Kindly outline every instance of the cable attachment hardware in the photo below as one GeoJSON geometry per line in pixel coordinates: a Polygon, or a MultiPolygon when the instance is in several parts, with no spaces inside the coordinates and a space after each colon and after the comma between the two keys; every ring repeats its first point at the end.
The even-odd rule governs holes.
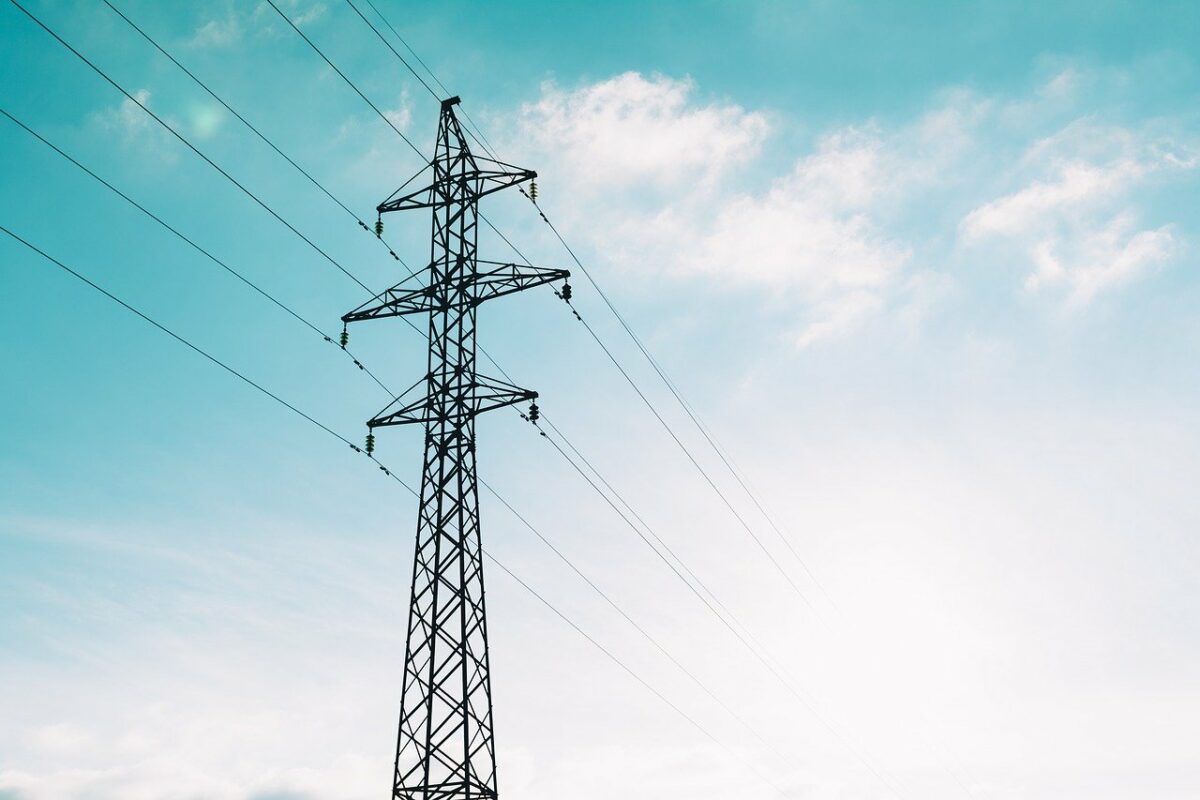
{"type": "Polygon", "coordinates": [[[528,417],[530,423],[536,425],[540,417],[540,411],[536,402],[532,402],[530,405],[528,417]]]}
{"type": "Polygon", "coordinates": [[[341,331],[339,342],[340,342],[340,346],[343,350],[347,347],[349,340],[348,330],[344,322],[342,333],[341,331]]]}
{"type": "Polygon", "coordinates": [[[564,281],[561,292],[561,297],[565,302],[570,303],[572,298],[572,288],[569,282],[564,281]]]}
{"type": "Polygon", "coordinates": [[[384,229],[384,226],[381,217],[378,217],[374,227],[374,232],[377,237],[381,237],[384,229]]]}
{"type": "Polygon", "coordinates": [[[538,200],[538,186],[536,180],[530,180],[528,196],[535,205],[538,200]]]}
{"type": "Polygon", "coordinates": [[[373,454],[375,447],[375,437],[373,433],[367,433],[365,445],[365,451],[367,455],[373,454]]]}

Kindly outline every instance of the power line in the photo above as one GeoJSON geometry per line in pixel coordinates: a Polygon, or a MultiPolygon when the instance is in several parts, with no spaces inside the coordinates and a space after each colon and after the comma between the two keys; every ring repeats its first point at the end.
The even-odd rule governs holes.
{"type": "MultiPolygon", "coordinates": [[[[190,238],[88,168],[6,111],[0,109],[2,113],[33,136],[132,205],[140,211],[245,284],[322,337],[323,341],[334,341],[314,324],[205,249],[190,238]]],[[[304,175],[310,182],[362,224],[348,207],[340,201],[305,170],[265,136],[256,127],[213,91],[200,79],[157,43],[154,39],[110,2],[102,0],[120,17],[161,53],[204,89],[285,160],[304,175]]],[[[643,635],[650,636],[589,579],[588,579],[547,540],[535,530],[533,531],[561,558],[610,604],[615,608],[643,635]]],[[[745,725],[744,720],[715,695],[708,687],[702,685],[703,690],[745,725]]],[[[368,373],[378,385],[391,395],[390,390],[364,365],[351,355],[356,366],[368,373]]],[[[697,680],[675,657],[663,650],[668,657],[692,679],[697,680]]],[[[63,40],[43,25],[47,31],[76,54],[82,56],[63,40]]],[[[661,649],[661,645],[651,637],[651,642],[661,649]]],[[[97,69],[91,62],[84,59],[93,69],[97,69]]],[[[157,118],[143,106],[143,110],[157,118]]],[[[217,167],[227,177],[231,177],[218,167],[217,167]]],[[[179,137],[187,144],[191,146],[183,137],[179,137]]],[[[192,147],[196,152],[203,156],[196,148],[192,147]]],[[[522,518],[527,527],[529,523],[522,518]]],[[[755,732],[755,736],[763,737],[755,732]]]]}
{"type": "MultiPolygon", "coordinates": [[[[0,112],[40,141],[112,191],[170,232],[319,335],[328,343],[334,341],[314,324],[221,260],[187,236],[75,159],[6,111],[0,108],[0,112]]],[[[193,73],[184,66],[127,16],[107,0],[102,0],[137,32],[224,106],[290,164],[298,170],[331,199],[357,220],[357,216],[307,172],[275,145],[253,125],[214,92],[193,73]]],[[[578,574],[641,633],[649,637],[647,633],[546,539],[522,518],[523,522],[578,574]]],[[[364,365],[351,355],[356,366],[365,371],[391,396],[390,390],[364,365]]],[[[707,687],[702,685],[703,690],[744,724],[742,719],[707,687]]],[[[692,679],[697,680],[693,674],[664,649],[664,653],[692,679]]],[[[658,648],[663,649],[657,641],[650,637],[652,643],[658,648]]]]}
{"type": "MultiPolygon", "coordinates": [[[[286,221],[276,213],[260,199],[243,186],[242,184],[235,179],[219,166],[193,145],[184,137],[168,125],[160,118],[146,107],[146,106],[131,95],[105,73],[97,67],[89,60],[80,53],[74,48],[72,47],[47,26],[25,9],[18,3],[12,0],[14,5],[20,10],[36,22],[40,26],[45,30],[74,54],[82,60],[102,77],[116,88],[122,92],[130,101],[135,103],[160,124],[164,127],[181,141],[187,146],[203,158],[207,162],[216,169],[224,176],[236,185],[240,189],[249,196],[257,202],[266,210],[278,219],[282,223],[290,229],[299,236],[311,246],[315,249],[324,257],[344,272],[349,277],[365,289],[367,288],[356,278],[342,267],[320,248],[314,243],[286,221]]],[[[303,173],[315,184],[320,188],[324,190],[322,186],[318,183],[306,172],[301,168],[293,161],[280,151],[278,147],[276,147],[272,144],[255,128],[251,125],[242,117],[234,112],[232,112],[257,134],[271,145],[273,149],[277,152],[303,173]]],[[[376,111],[382,117],[389,123],[398,134],[408,142],[410,146],[413,146],[411,142],[407,140],[401,132],[395,129],[395,126],[391,124],[390,120],[387,120],[386,116],[381,113],[377,108],[372,105],[372,106],[376,111]]],[[[195,79],[194,75],[184,68],[183,68],[181,64],[173,58],[171,60],[183,69],[188,74],[195,79]]],[[[109,4],[118,14],[128,22],[128,18],[123,14],[122,14],[109,4]]],[[[134,26],[137,31],[145,36],[144,32],[143,32],[135,26],[134,26]]],[[[338,202],[342,207],[349,212],[349,208],[338,202]]],[[[157,49],[159,49],[166,55],[171,56],[167,53],[161,48],[161,47],[157,49]]],[[[350,212],[353,217],[354,215],[356,220],[361,225],[361,220],[357,220],[357,217],[350,212]]],[[[336,198],[333,198],[332,195],[328,195],[333,199],[337,202],[336,198]]],[[[228,109],[228,104],[222,102],[228,109]]],[[[269,298],[271,299],[278,304],[278,301],[274,301],[274,298],[269,298]]],[[[365,368],[360,364],[358,365],[365,370],[365,368]]],[[[304,35],[297,30],[303,38],[304,35]]],[[[254,288],[258,288],[252,285],[254,284],[249,284],[254,288]]],[[[208,93],[213,94],[210,89],[208,93]]],[[[153,40],[150,40],[152,44],[154,44],[153,40]]],[[[322,333],[323,338],[329,339],[325,337],[322,333]]],[[[331,61],[329,65],[333,66],[331,61]]],[[[364,95],[363,97],[364,101],[366,99],[364,95]]],[[[230,107],[231,112],[234,111],[230,107]]],[[[325,194],[329,194],[327,190],[325,194]]],[[[272,3],[273,8],[275,3],[272,3]]],[[[418,154],[421,151],[417,150],[418,154]]],[[[491,227],[495,230],[494,226],[491,227]]],[[[277,12],[278,10],[277,6],[276,8],[277,12]]],[[[307,41],[307,37],[304,37],[307,41]]],[[[215,93],[213,96],[216,97],[215,93]]],[[[488,224],[491,225],[490,221],[488,224]]],[[[503,235],[501,234],[501,235],[503,239],[503,235]]],[[[236,275],[238,273],[233,273],[236,275]]],[[[206,86],[204,88],[208,88],[206,86]]]]}
{"type": "Polygon", "coordinates": [[[105,72],[66,41],[35,15],[15,0],[9,0],[12,4],[107,82],[115,88],[131,102],[135,104],[151,117],[162,127],[205,161],[245,194],[306,243],[332,265],[369,293],[374,293],[353,274],[320,247],[281,216],[271,207],[195,146],[188,140],[105,72]]]}
{"type": "MultiPolygon", "coordinates": [[[[838,607],[789,539],[779,528],[747,484],[743,481],[733,463],[728,459],[715,439],[663,369],[645,346],[601,287],[541,208],[535,205],[541,217],[612,313],[677,401],[723,463],[809,577],[833,607],[838,607]]],[[[722,497],[727,506],[729,501],[722,497]]]]}
{"type": "Polygon", "coordinates": [[[277,13],[309,46],[365,103],[372,108],[375,112],[422,160],[426,160],[422,152],[392,121],[384,112],[380,110],[334,62],[327,57],[324,53],[278,6],[273,0],[265,0],[277,13]]]}
{"type": "MultiPolygon", "coordinates": [[[[692,464],[698,470],[705,481],[716,494],[759,548],[766,556],[803,603],[816,613],[816,609],[802,590],[749,525],[744,518],[679,437],[661,414],[588,323],[576,314],[579,320],[634,390],[692,464]]],[[[436,99],[437,95],[415,70],[386,39],[373,23],[354,5],[353,0],[346,0],[347,3],[387,48],[401,63],[436,99]]],[[[539,207],[539,213],[594,287],[608,305],[614,314],[618,313],[599,286],[558,232],[545,216],[539,207]]],[[[529,260],[488,220],[480,215],[483,220],[513,249],[516,254],[528,264],[529,260]]],[[[497,154],[477,139],[476,140],[492,158],[498,158],[497,154]]],[[[389,28],[395,30],[380,13],[389,28]]],[[[794,555],[799,559],[799,554],[793,550],[794,555]]],[[[625,326],[628,332],[632,335],[632,330],[625,326]]],[[[356,87],[356,92],[365,97],[356,87]]],[[[624,326],[624,320],[618,316],[624,326]]],[[[274,5],[272,0],[267,1],[274,5]]],[[[804,569],[808,571],[807,564],[804,569]]],[[[376,7],[376,13],[380,14],[376,7]]]]}
{"type": "MultiPolygon", "coordinates": [[[[742,624],[722,601],[651,526],[564,433],[554,424],[549,416],[543,411],[540,415],[540,422],[549,427],[574,455],[596,478],[640,525],[642,530],[653,540],[654,544],[661,548],[719,609],[725,613],[748,637],[753,638],[748,628],[742,624]]],[[[511,378],[500,365],[488,357],[490,362],[497,368],[505,379],[512,382],[511,378]]],[[[608,499],[597,485],[589,480],[588,484],[603,499],[608,499]]],[[[570,464],[574,465],[564,452],[556,448],[557,452],[570,464]]],[[[537,431],[544,437],[549,438],[538,424],[537,431]]],[[[522,418],[528,422],[529,417],[521,413],[522,418]]]]}
{"type": "Polygon", "coordinates": [[[589,324],[580,316],[579,321],[601,348],[638,396],[643,402],[711,488],[718,496],[758,547],[806,606],[816,614],[816,609],[799,586],[757,535],[704,468],[682,441],[608,347],[600,338],[589,324]]]}
{"type": "MultiPolygon", "coordinates": [[[[642,353],[734,478],[831,606],[837,609],[836,604],[789,539],[774,521],[715,438],[623,317],[597,282],[540,207],[535,204],[538,213],[560,242],[642,353]]],[[[359,10],[351,0],[345,1],[371,29],[376,36],[436,99],[437,95],[406,59],[402,57],[375,26],[359,10]]],[[[432,70],[419,56],[387,18],[371,0],[365,0],[393,34],[421,65],[435,82],[449,95],[449,91],[432,70]]],[[[668,425],[668,432],[717,493],[755,540],[759,547],[765,549],[755,534],[749,531],[749,527],[684,446],[668,425]]],[[[493,158],[499,158],[482,132],[464,111],[464,116],[478,132],[478,137],[472,136],[493,158]]],[[[666,426],[665,422],[622,368],[622,373],[662,423],[666,426]]],[[[525,257],[486,219],[489,225],[520,257],[525,257]]],[[[783,569],[771,554],[767,553],[778,569],[783,569]]],[[[797,589],[789,575],[784,572],[784,578],[797,589]]],[[[801,593],[802,600],[812,608],[807,598],[801,593]]],[[[600,342],[591,328],[587,326],[590,334],[600,342]]],[[[612,354],[607,354],[617,364],[612,354]]]]}
{"type": "Polygon", "coordinates": [[[867,756],[851,741],[804,696],[768,658],[733,626],[729,620],[725,619],[698,589],[689,582],[675,565],[666,558],[617,506],[610,498],[602,492],[584,471],[554,440],[543,431],[539,431],[559,453],[602,497],[640,539],[650,547],[675,575],[739,641],[827,730],[835,736],[868,771],[897,797],[903,796],[890,780],[884,777],[867,756]]]}
{"type": "MultiPolygon", "coordinates": [[[[522,186],[518,189],[531,201],[540,216],[584,274],[645,358],[741,488],[836,613],[841,614],[841,609],[760,500],[725,447],[724,448],[697,412],[654,357],[577,256],[535,200],[522,186]]],[[[365,0],[379,18],[443,91],[448,96],[451,92],[388,19],[371,0],[365,0]]],[[[613,488],[605,478],[543,414],[543,419],[587,466],[605,486],[648,531],[653,534],[641,517],[613,488]]],[[[461,113],[470,126],[467,132],[476,143],[494,158],[498,158],[486,136],[464,108],[461,113]]],[[[345,0],[422,85],[433,94],[428,85],[406,60],[395,51],[378,30],[355,7],[352,0],[345,0]]],[[[484,222],[521,258],[528,264],[528,260],[519,250],[494,224],[484,217],[484,222]]],[[[970,794],[970,790],[956,772],[947,767],[946,771],[960,788],[970,794]]],[[[716,597],[709,592],[685,564],[679,563],[686,570],[720,607],[725,608],[716,597]]],[[[578,311],[572,307],[572,311],[577,320],[587,325],[578,311]]],[[[669,548],[654,534],[655,539],[670,553],[669,548]]],[[[941,742],[942,749],[949,752],[948,746],[941,742]]],[[[555,290],[557,296],[570,302],[555,290]]],[[[919,708],[918,713],[929,723],[919,708]]],[[[685,447],[683,451],[691,457],[685,447]]],[[[495,361],[488,357],[495,366],[495,361]]]]}
{"type": "MultiPolygon", "coordinates": [[[[775,566],[804,603],[815,610],[803,592],[765,546],[712,480],[686,447],[641,391],[608,349],[585,321],[575,312],[576,318],[585,325],[610,358],[647,404],[655,415],[666,428],[676,442],[705,478],[708,483],[717,493],[742,525],[775,566]]],[[[415,152],[421,154],[420,150],[384,115],[374,103],[369,100],[366,96],[341,69],[337,67],[329,57],[283,13],[272,0],[266,0],[272,7],[296,32],[323,61],[328,65],[351,87],[353,91],[361,97],[415,152]]],[[[826,720],[820,714],[808,701],[796,692],[795,688],[787,684],[792,692],[796,694],[810,711],[815,715],[837,736],[846,744],[860,761],[886,786],[899,796],[899,793],[889,781],[883,777],[867,759],[859,753],[856,747],[843,736],[826,720]]],[[[478,216],[511,247],[514,251],[526,264],[530,265],[529,261],[512,242],[491,223],[483,214],[478,216]]],[[[612,504],[612,502],[586,474],[575,465],[565,453],[555,445],[561,455],[568,460],[585,479],[608,503],[612,504]]],[[[614,510],[641,536],[643,535],[633,526],[619,509],[613,504],[614,510]]],[[[483,350],[482,353],[495,365],[495,361],[483,350]]],[[[401,58],[402,63],[411,71],[412,67],[401,58]]],[[[678,574],[678,570],[668,561],[668,566],[678,574]]],[[[699,594],[701,600],[711,608],[707,600],[699,594]]],[[[730,626],[731,630],[741,639],[740,634],[730,626]]],[[[375,30],[373,26],[359,13],[362,18],[375,30]]],[[[724,624],[730,624],[718,615],[724,624]]]]}
{"type": "MultiPolygon", "coordinates": [[[[235,269],[127,194],[99,175],[6,110],[0,107],[0,113],[33,137],[114,193],[139,211],[244,284],[295,319],[330,344],[335,344],[334,340],[311,321],[235,269]]],[[[339,347],[358,368],[364,372],[387,393],[392,394],[387,386],[346,347],[339,347]]]]}
{"type": "MultiPolygon", "coordinates": [[[[164,228],[321,337],[325,342],[334,343],[332,339],[310,321],[204,248],[31,128],[1,107],[0,113],[164,228]]],[[[562,561],[633,627],[711,698],[780,757],[788,759],[722,699],[717,695],[608,595],[573,562],[488,484],[481,481],[487,490],[515,516],[562,561]]],[[[366,372],[389,396],[393,396],[391,390],[385,385],[363,364],[341,347],[348,354],[358,368],[366,372]]]]}
{"type": "Polygon", "coordinates": [[[203,89],[215,100],[266,144],[298,171],[331,200],[349,214],[361,225],[366,226],[357,215],[306,170],[280,149],[264,134],[206,84],[109,0],[100,0],[144,39],[203,89]]]}
{"type": "MultiPolygon", "coordinates": [[[[11,0],[15,5],[63,45],[111,84],[119,90],[129,99],[140,107],[148,114],[191,149],[203,158],[207,162],[233,183],[240,189],[254,199],[269,212],[305,241],[309,244],[328,260],[357,282],[361,286],[365,289],[367,288],[352,275],[342,267],[309,239],[288,223],[261,200],[247,190],[244,186],[234,179],[224,170],[200,151],[184,137],[168,125],[160,118],[134,97],[131,95],[105,73],[97,67],[90,61],[67,43],[52,30],[33,15],[17,3],[16,0],[11,0]]],[[[135,25],[123,14],[109,3],[105,2],[117,13],[139,32],[145,38],[178,66],[187,74],[220,102],[233,113],[254,132],[265,141],[278,153],[286,159],[293,166],[299,170],[314,183],[346,210],[362,225],[361,220],[358,220],[356,215],[349,211],[348,207],[338,201],[314,179],[295,162],[284,154],[279,148],[272,143],[242,116],[235,111],[226,103],[216,95],[192,73],[188,70],[155,42],[143,31],[135,25]]],[[[387,123],[412,149],[420,155],[420,151],[392,122],[387,116],[380,111],[349,79],[343,72],[334,65],[332,61],[326,57],[306,35],[270,0],[267,0],[272,6],[289,24],[321,57],[332,68],[348,83],[363,100],[367,102],[376,113],[387,122],[387,123]]],[[[693,458],[692,461],[702,473],[730,508],[750,534],[758,541],[757,538],[749,528],[744,521],[724,496],[699,465],[693,458]]],[[[800,595],[803,600],[808,603],[807,599],[786,573],[782,569],[767,550],[763,547],[764,550],[788,580],[800,595]]],[[[512,243],[497,229],[488,221],[489,226],[494,230],[512,247],[512,243]]],[[[514,251],[520,255],[520,251],[513,246],[514,251]]],[[[684,447],[685,452],[691,459],[691,455],[684,447]]],[[[586,323],[576,314],[577,318],[586,325],[586,323]]],[[[674,437],[681,447],[683,443],[674,437]]],[[[603,348],[603,344],[597,337],[597,340],[603,348]]],[[[665,420],[659,417],[665,426],[665,420]]],[[[412,69],[410,65],[405,64],[410,70],[412,69]]],[[[410,327],[416,328],[409,321],[410,327]]],[[[757,543],[762,547],[761,541],[757,543]]],[[[591,334],[595,337],[594,330],[591,334]]],[[[611,351],[608,355],[612,358],[611,351]]],[[[363,17],[364,21],[370,22],[363,17]]],[[[393,52],[400,58],[398,53],[393,52]]],[[[654,410],[651,404],[651,410],[654,410]]],[[[618,363],[613,359],[615,364],[618,363]]],[[[634,385],[636,390],[636,383],[634,385]]],[[[620,368],[619,364],[616,365],[620,368]]],[[[590,326],[588,326],[590,332],[590,326]]]]}
{"type": "MultiPolygon", "coordinates": [[[[273,150],[297,170],[328,197],[351,216],[361,228],[370,232],[370,230],[366,225],[348,206],[329,191],[306,170],[285,153],[240,113],[233,108],[230,104],[217,94],[202,80],[180,62],[143,29],[137,25],[126,15],[114,6],[107,0],[102,0],[107,5],[138,33],[161,53],[165,56],[191,79],[216,100],[273,150]]],[[[381,232],[376,232],[375,236],[388,251],[390,255],[404,267],[411,277],[415,278],[417,273],[407,264],[383,238],[381,232]]],[[[262,202],[258,201],[261,205],[308,243],[315,247],[307,238],[262,202]]],[[[353,362],[362,370],[368,373],[394,400],[395,396],[356,358],[351,355],[353,362]]],[[[410,320],[404,317],[403,322],[424,338],[425,334],[410,320]]],[[[241,188],[246,191],[241,185],[216,165],[205,157],[206,161],[241,188]]],[[[172,133],[199,154],[197,149],[180,134],[167,126],[172,133]]],[[[361,288],[368,289],[352,275],[343,269],[342,271],[354,280],[361,288]]],[[[143,110],[149,114],[162,124],[162,120],[157,117],[144,106],[139,103],[143,110]]],[[[329,258],[320,248],[316,248],[324,257],[329,258]]],[[[323,338],[331,342],[333,341],[322,333],[323,338]]],[[[344,343],[341,348],[349,352],[344,343]]],[[[129,96],[122,88],[122,92],[129,96]]]]}
{"type": "MultiPolygon", "coordinates": [[[[576,631],[604,653],[610,659],[672,709],[719,746],[724,746],[721,742],[652,686],[627,665],[621,661],[606,648],[584,631],[527,584],[496,559],[491,553],[485,551],[487,557],[526,589],[576,631]]],[[[735,754],[742,762],[748,764],[758,776],[783,795],[785,790],[739,755],[735,754]]]]}
{"type": "Polygon", "coordinates": [[[791,763],[791,758],[782,752],[712,690],[658,640],[636,621],[599,586],[521,514],[514,508],[484,480],[480,478],[480,483],[528,529],[583,581],[592,589],[630,625],[705,693],[761,742],[779,757],[791,763]]]}
{"type": "Polygon", "coordinates": [[[754,640],[753,635],[745,625],[740,622],[723,602],[695,573],[675,552],[624,497],[605,477],[594,465],[562,432],[543,411],[540,423],[546,425],[567,447],[571,452],[601,483],[605,488],[629,513],[632,518],[638,522],[641,527],[680,567],[713,602],[723,612],[750,638],[754,640]]]}
{"type": "MultiPolygon", "coordinates": [[[[418,499],[419,493],[371,454],[367,453],[340,434],[230,365],[130,304],[3,225],[0,225],[0,231],[155,328],[276,402],[355,451],[368,457],[389,477],[418,499]]],[[[745,759],[731,749],[634,670],[489,552],[485,551],[488,558],[562,620],[640,684],[707,738],[745,763],[745,759]]],[[[751,768],[767,783],[782,794],[784,790],[771,779],[751,764],[751,768]]],[[[515,510],[489,487],[493,494],[520,519],[525,520],[515,510]]]]}
{"type": "MultiPolygon", "coordinates": [[[[183,64],[148,33],[108,0],[101,0],[160,53],[167,58],[275,152],[286,161],[329,199],[349,215],[361,229],[371,234],[370,228],[347,204],[336,196],[307,170],[288,155],[257,127],[219,95],[205,82],[183,64]]],[[[392,258],[400,262],[410,274],[414,274],[411,268],[384,239],[380,232],[374,236],[384,244],[392,258]]]]}
{"type": "MultiPolygon", "coordinates": [[[[162,119],[94,63],[73,47],[41,20],[14,0],[9,1],[40,27],[159,124],[281,223],[360,287],[373,295],[373,291],[309,238],[280,215],[274,209],[196,147],[190,141],[162,119]]],[[[175,63],[194,80],[204,86],[193,74],[172,58],[175,63]]],[[[404,322],[417,333],[423,335],[419,328],[406,318],[404,322]]],[[[239,114],[232,112],[257,134],[256,129],[239,114]]],[[[297,164],[272,145],[277,152],[300,170],[297,164]]],[[[357,366],[364,371],[369,371],[360,361],[354,359],[357,366]]],[[[150,39],[141,29],[134,26],[145,38],[150,39]]],[[[410,275],[415,277],[415,273],[404,263],[410,275]]],[[[158,49],[170,58],[166,50],[158,49]]],[[[122,14],[123,18],[132,25],[131,21],[122,14]]],[[[392,256],[400,260],[393,251],[392,256]]],[[[376,382],[380,380],[372,375],[376,382]]],[[[209,90],[210,95],[217,96],[209,90]]]]}
{"type": "Polygon", "coordinates": [[[429,84],[412,68],[399,52],[394,49],[391,45],[359,9],[354,4],[351,0],[347,0],[347,3],[354,12],[367,24],[380,40],[393,54],[397,59],[401,61],[434,99],[439,101],[446,98],[439,97],[429,84]]]}
{"type": "MultiPolygon", "coordinates": [[[[313,323],[250,280],[128,195],[87,167],[7,111],[0,107],[0,113],[138,210],[285,312],[318,335],[326,342],[333,343],[333,339],[324,333],[313,323]]],[[[716,694],[638,623],[544,535],[489,485],[484,481],[480,482],[515,516],[562,561],[632,626],[710,697],[780,757],[787,758],[732,708],[716,694]]],[[[374,373],[344,348],[339,348],[346,352],[358,368],[367,373],[389,396],[393,396],[392,391],[376,377],[374,373]]]]}
{"type": "MultiPolygon", "coordinates": [[[[539,215],[588,279],[631,339],[741,488],[836,613],[841,614],[840,608],[793,544],[761,502],[729,454],[643,343],[531,195],[519,186],[520,191],[532,202],[539,215]]],[[[543,413],[542,418],[618,500],[675,559],[679,560],[605,478],[543,413]]],[[[572,313],[585,326],[688,457],[699,468],[697,462],[648,400],[573,306],[572,313]]],[[[371,0],[365,0],[374,12],[447,96],[452,93],[371,0]]],[[[345,0],[350,6],[422,85],[437,99],[436,95],[425,81],[350,0],[345,0]]],[[[462,114],[471,127],[466,131],[492,158],[499,159],[480,127],[475,124],[466,110],[462,108],[462,114]]],[[[704,470],[700,469],[705,478],[762,549],[762,544],[704,470]]],[[[481,215],[485,223],[528,265],[529,260],[495,225],[481,215]]],[[[680,565],[722,609],[728,611],[716,596],[711,593],[683,562],[679,561],[680,565]]],[[[970,790],[953,770],[947,769],[953,780],[969,794],[970,790]]],[[[797,587],[771,554],[767,554],[792,586],[797,587]]],[[[816,609],[801,592],[801,598],[815,613],[816,609]]],[[[484,351],[485,356],[499,369],[499,365],[484,351]]],[[[555,294],[570,303],[568,299],[555,290],[555,294]]]]}
{"type": "Polygon", "coordinates": [[[52,263],[143,320],[224,370],[238,378],[340,441],[352,447],[356,447],[353,443],[330,428],[229,365],[131,305],[4,226],[0,224],[0,231],[52,263]]]}

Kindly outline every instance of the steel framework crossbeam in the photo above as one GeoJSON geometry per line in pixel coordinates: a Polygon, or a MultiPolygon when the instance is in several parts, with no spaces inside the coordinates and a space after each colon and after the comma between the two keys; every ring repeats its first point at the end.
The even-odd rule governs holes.
{"type": "Polygon", "coordinates": [[[496,191],[535,178],[536,173],[472,155],[454,112],[457,97],[442,102],[431,184],[419,190],[390,198],[378,207],[379,213],[420,208],[432,209],[432,253],[429,267],[420,273],[429,283],[416,288],[392,287],[343,317],[345,323],[416,313],[428,314],[428,364],[424,397],[404,404],[403,395],[367,423],[371,427],[421,423],[426,433],[398,737],[392,789],[392,800],[483,800],[497,797],[496,769],[475,456],[474,417],[486,411],[536,398],[537,393],[476,373],[476,309],[484,301],[568,277],[569,272],[477,259],[478,200],[496,191]]]}
{"type": "Polygon", "coordinates": [[[407,280],[381,293],[343,317],[344,322],[351,322],[443,310],[458,300],[458,295],[469,294],[467,302],[477,305],[487,300],[564,279],[569,274],[562,270],[521,265],[476,259],[476,264],[487,265],[492,268],[462,275],[464,285],[451,287],[433,284],[417,288],[403,288],[407,280]],[[471,283],[474,287],[469,287],[464,284],[471,283]]]}

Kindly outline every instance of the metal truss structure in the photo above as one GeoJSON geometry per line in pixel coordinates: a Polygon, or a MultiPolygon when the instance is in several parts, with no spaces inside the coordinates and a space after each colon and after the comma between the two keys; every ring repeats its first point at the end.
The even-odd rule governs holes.
{"type": "Polygon", "coordinates": [[[534,172],[472,154],[454,112],[457,96],[442,102],[435,154],[431,164],[378,207],[379,214],[414,209],[432,209],[432,252],[429,266],[417,274],[428,282],[405,289],[405,282],[385,291],[343,317],[345,323],[409,314],[428,314],[428,365],[424,396],[415,401],[396,400],[367,423],[370,428],[421,422],[426,434],[398,738],[392,789],[392,800],[471,800],[498,797],[476,467],[475,417],[482,412],[536,399],[537,393],[476,373],[476,311],[481,302],[569,277],[566,271],[478,260],[478,201],[488,194],[535,179],[534,172]],[[430,169],[433,181],[417,191],[401,192],[430,169]]]}

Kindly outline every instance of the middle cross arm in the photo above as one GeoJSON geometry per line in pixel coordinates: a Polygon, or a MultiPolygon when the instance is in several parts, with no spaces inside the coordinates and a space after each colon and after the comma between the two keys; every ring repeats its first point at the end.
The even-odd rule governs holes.
{"type": "Polygon", "coordinates": [[[344,323],[443,310],[453,304],[451,297],[457,290],[469,292],[469,301],[473,306],[492,299],[568,278],[571,274],[566,270],[499,262],[479,261],[480,270],[457,285],[433,285],[405,290],[403,283],[386,290],[342,317],[344,323]]]}

